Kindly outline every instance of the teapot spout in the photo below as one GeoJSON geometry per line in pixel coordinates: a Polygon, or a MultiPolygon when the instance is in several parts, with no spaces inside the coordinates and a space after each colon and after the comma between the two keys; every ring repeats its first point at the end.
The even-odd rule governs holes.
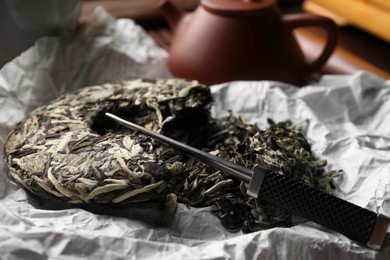
{"type": "Polygon", "coordinates": [[[178,9],[170,0],[161,0],[159,3],[159,11],[160,9],[162,15],[170,27],[172,31],[175,31],[178,26],[180,22],[180,21],[185,14],[182,10],[178,9]]]}

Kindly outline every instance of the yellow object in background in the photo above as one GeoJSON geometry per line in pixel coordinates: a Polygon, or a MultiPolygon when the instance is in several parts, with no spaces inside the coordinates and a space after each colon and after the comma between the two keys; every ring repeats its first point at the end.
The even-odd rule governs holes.
{"type": "Polygon", "coordinates": [[[390,0],[310,0],[305,0],[303,7],[305,11],[311,12],[332,18],[336,22],[341,25],[350,24],[368,32],[390,43],[390,0]]]}

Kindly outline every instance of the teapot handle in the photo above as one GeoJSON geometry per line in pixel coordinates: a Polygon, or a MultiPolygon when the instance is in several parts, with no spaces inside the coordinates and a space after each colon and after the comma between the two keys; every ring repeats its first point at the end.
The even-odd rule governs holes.
{"type": "Polygon", "coordinates": [[[323,49],[321,53],[317,59],[313,62],[311,64],[307,64],[305,71],[305,74],[309,74],[315,71],[320,70],[327,61],[333,52],[337,44],[338,36],[338,31],[337,26],[334,21],[328,18],[312,14],[306,13],[301,13],[297,14],[288,14],[282,16],[282,21],[286,30],[291,33],[295,29],[299,27],[319,27],[323,28],[326,32],[327,36],[327,40],[323,49]]]}

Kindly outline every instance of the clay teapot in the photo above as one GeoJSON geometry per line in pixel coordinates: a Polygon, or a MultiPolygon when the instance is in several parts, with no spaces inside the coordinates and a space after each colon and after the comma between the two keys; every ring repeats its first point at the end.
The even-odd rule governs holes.
{"type": "Polygon", "coordinates": [[[291,83],[298,83],[307,75],[321,68],[331,55],[337,43],[337,28],[334,22],[327,18],[305,13],[282,15],[274,0],[201,0],[199,6],[192,12],[185,12],[177,8],[168,0],[162,0],[159,5],[162,14],[170,26],[172,39],[169,51],[168,65],[174,76],[189,79],[194,79],[206,84],[212,84],[237,80],[273,80],[291,83]],[[327,41],[322,52],[316,60],[310,64],[306,63],[303,53],[293,34],[293,30],[299,27],[313,27],[322,27],[327,32],[327,41]]]}

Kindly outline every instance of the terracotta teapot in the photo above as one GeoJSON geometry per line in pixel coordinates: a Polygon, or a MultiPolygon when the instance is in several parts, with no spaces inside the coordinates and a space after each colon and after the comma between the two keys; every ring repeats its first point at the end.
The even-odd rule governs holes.
{"type": "Polygon", "coordinates": [[[290,83],[299,83],[303,77],[321,68],[331,55],[337,43],[337,27],[333,21],[327,18],[305,13],[282,15],[274,0],[201,0],[199,6],[192,12],[188,13],[178,9],[168,0],[160,1],[159,7],[163,16],[170,26],[172,33],[172,40],[169,50],[168,66],[175,76],[187,79],[195,79],[206,84],[212,84],[237,80],[275,80],[290,83]],[[322,52],[316,60],[310,64],[306,63],[303,53],[293,34],[293,30],[299,27],[313,27],[322,27],[327,32],[327,41],[322,52]]]}

